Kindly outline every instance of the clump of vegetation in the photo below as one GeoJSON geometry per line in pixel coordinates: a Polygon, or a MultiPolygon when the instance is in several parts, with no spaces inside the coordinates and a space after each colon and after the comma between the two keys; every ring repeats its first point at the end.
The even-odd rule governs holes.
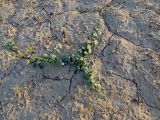
{"type": "Polygon", "coordinates": [[[24,59],[26,62],[26,64],[33,64],[34,66],[38,66],[42,69],[43,69],[45,65],[50,64],[68,65],[70,65],[74,66],[78,69],[83,71],[85,74],[87,81],[88,85],[93,89],[97,91],[99,91],[101,88],[100,83],[96,80],[91,71],[89,68],[89,60],[87,56],[92,53],[94,48],[98,43],[99,35],[99,31],[100,25],[101,24],[97,23],[90,38],[84,43],[78,51],[77,54],[73,54],[63,55],[58,56],[52,53],[53,52],[47,52],[49,53],[45,54],[39,56],[31,55],[26,52],[24,52],[18,49],[18,48],[14,42],[9,42],[6,44],[6,48],[11,51],[17,54],[17,55],[20,59],[24,59]]]}

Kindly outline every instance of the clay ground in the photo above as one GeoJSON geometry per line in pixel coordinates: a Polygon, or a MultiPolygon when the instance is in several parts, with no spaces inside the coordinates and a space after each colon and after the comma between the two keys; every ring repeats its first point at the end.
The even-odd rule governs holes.
{"type": "Polygon", "coordinates": [[[160,0],[0,0],[0,120],[160,120],[160,0]],[[95,48],[94,53],[90,56],[91,68],[98,81],[102,84],[102,92],[98,93],[90,89],[85,83],[84,75],[82,71],[76,71],[74,67],[70,66],[62,66],[54,65],[46,66],[43,70],[39,68],[35,68],[30,65],[26,65],[24,61],[20,59],[15,55],[8,51],[3,46],[9,41],[14,41],[21,50],[25,51],[31,45],[37,54],[41,54],[50,49],[57,43],[61,48],[61,53],[64,54],[69,52],[73,52],[79,49],[80,45],[85,42],[87,37],[92,33],[93,27],[98,21],[101,27],[100,32],[102,33],[99,40],[98,47],[95,48]]]}

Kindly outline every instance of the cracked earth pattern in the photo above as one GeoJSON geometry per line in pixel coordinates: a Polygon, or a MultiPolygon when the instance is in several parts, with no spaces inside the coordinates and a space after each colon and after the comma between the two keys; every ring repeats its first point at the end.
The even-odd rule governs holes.
{"type": "Polygon", "coordinates": [[[0,120],[160,120],[160,0],[0,0],[0,120]],[[102,94],[99,94],[89,89],[85,84],[84,74],[80,71],[75,70],[73,66],[66,66],[62,67],[56,65],[48,66],[43,69],[35,68],[29,65],[25,65],[24,61],[19,59],[14,55],[9,52],[3,47],[7,41],[14,41],[24,52],[28,46],[33,45],[35,51],[39,54],[43,53],[55,44],[61,45],[61,53],[73,52],[77,50],[81,44],[85,42],[86,38],[92,33],[93,27],[99,20],[101,27],[101,35],[99,40],[99,44],[91,56],[90,60],[92,64],[91,69],[96,77],[100,82],[102,86],[102,94]]]}

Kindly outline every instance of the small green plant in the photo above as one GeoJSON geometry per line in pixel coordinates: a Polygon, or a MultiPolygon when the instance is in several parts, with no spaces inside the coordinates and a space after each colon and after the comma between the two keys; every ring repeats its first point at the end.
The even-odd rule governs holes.
{"type": "MultiPolygon", "coordinates": [[[[95,90],[98,91],[101,89],[100,83],[98,82],[92,74],[91,70],[89,68],[89,60],[87,56],[92,53],[92,52],[94,48],[98,43],[99,35],[99,31],[100,25],[101,24],[97,23],[90,38],[82,45],[80,49],[79,49],[77,54],[73,54],[63,55],[58,56],[51,52],[47,52],[47,54],[44,54],[39,56],[31,55],[26,52],[24,52],[18,49],[18,48],[14,42],[9,42],[6,44],[6,48],[10,51],[14,52],[19,58],[24,59],[25,59],[27,65],[28,64],[33,64],[34,66],[38,66],[42,69],[43,69],[45,65],[50,64],[69,65],[75,66],[78,69],[83,71],[85,74],[86,79],[88,80],[87,82],[90,87],[95,90]]],[[[58,51],[59,51],[56,46],[55,50],[58,51]]]]}

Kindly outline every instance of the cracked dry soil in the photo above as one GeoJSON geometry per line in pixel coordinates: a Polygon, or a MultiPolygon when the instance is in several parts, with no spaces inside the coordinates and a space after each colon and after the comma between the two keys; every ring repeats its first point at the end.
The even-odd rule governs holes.
{"type": "Polygon", "coordinates": [[[0,120],[160,120],[160,0],[0,0],[0,120]],[[9,52],[3,47],[7,41],[14,41],[24,52],[30,45],[34,46],[34,52],[40,54],[45,53],[46,50],[50,50],[53,45],[57,44],[61,45],[61,53],[73,52],[78,49],[81,44],[85,42],[86,38],[92,33],[93,27],[98,20],[101,26],[101,34],[98,47],[97,46],[90,58],[92,72],[100,82],[102,87],[102,95],[91,90],[85,84],[84,74],[80,71],[75,70],[75,68],[70,66],[56,66],[58,65],[47,66],[42,70],[25,64],[23,60],[18,59],[15,55],[9,52]]]}

